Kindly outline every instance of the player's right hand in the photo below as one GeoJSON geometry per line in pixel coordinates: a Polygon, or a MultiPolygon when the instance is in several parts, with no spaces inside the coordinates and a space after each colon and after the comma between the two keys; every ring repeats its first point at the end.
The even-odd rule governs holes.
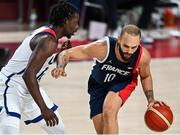
{"type": "Polygon", "coordinates": [[[164,102],[155,100],[153,101],[152,101],[148,104],[148,108],[150,108],[154,106],[161,106],[166,105],[164,102]]]}
{"type": "Polygon", "coordinates": [[[58,68],[54,68],[51,72],[52,77],[56,78],[56,79],[61,76],[66,77],[67,75],[64,68],[60,67],[56,67],[58,68]]]}
{"type": "Polygon", "coordinates": [[[56,115],[51,109],[47,108],[46,108],[42,110],[41,109],[41,113],[43,117],[46,122],[46,125],[51,127],[57,125],[58,125],[59,121],[58,117],[56,115]]]}

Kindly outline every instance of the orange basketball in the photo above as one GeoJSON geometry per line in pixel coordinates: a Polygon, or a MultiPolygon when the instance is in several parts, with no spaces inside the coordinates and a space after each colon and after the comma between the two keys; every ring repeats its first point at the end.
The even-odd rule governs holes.
{"type": "Polygon", "coordinates": [[[144,119],[146,124],[148,128],[154,131],[161,132],[167,130],[171,125],[173,121],[173,114],[169,106],[164,103],[165,102],[162,102],[158,103],[159,105],[156,104],[152,107],[148,108],[146,112],[145,113],[144,119]]]}

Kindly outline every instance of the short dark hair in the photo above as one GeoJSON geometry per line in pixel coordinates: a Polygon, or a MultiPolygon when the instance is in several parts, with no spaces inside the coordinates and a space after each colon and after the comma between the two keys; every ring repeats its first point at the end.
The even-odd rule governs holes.
{"type": "Polygon", "coordinates": [[[140,38],[141,36],[141,32],[140,27],[139,29],[136,25],[130,24],[129,25],[125,25],[122,29],[120,36],[122,37],[125,32],[131,35],[137,36],[138,34],[140,38]]]}
{"type": "Polygon", "coordinates": [[[48,21],[49,23],[50,24],[54,26],[56,26],[60,25],[61,26],[65,24],[63,23],[67,22],[65,21],[71,19],[72,16],[77,13],[78,15],[78,9],[68,2],[64,1],[66,0],[62,0],[57,3],[59,4],[56,4],[53,6],[51,8],[48,21]]]}

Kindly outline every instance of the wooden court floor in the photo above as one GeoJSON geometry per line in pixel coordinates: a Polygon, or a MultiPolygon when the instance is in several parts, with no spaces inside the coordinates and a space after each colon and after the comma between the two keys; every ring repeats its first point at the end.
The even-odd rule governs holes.
{"type": "MultiPolygon", "coordinates": [[[[144,122],[144,115],[147,105],[146,99],[143,93],[140,82],[136,89],[132,95],[121,109],[118,117],[120,134],[180,134],[180,58],[168,58],[164,59],[153,59],[151,63],[151,70],[153,78],[154,86],[154,91],[156,99],[164,101],[170,105],[173,111],[174,115],[174,120],[172,126],[166,132],[160,133],[153,132],[149,130],[146,126],[144,122]]],[[[43,78],[41,84],[51,98],[55,103],[59,105],[59,111],[61,115],[64,122],[67,134],[94,134],[95,132],[92,122],[89,118],[89,96],[87,92],[87,82],[91,67],[93,61],[86,61],[82,62],[71,62],[67,67],[67,78],[54,79],[51,77],[50,72],[43,78]]],[[[21,134],[45,134],[44,131],[34,124],[27,126],[24,125],[24,123],[21,123],[21,134]]]]}

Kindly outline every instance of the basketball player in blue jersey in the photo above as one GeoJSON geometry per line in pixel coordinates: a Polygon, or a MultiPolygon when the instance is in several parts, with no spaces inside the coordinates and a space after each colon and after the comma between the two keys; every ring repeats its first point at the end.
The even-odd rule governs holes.
{"type": "Polygon", "coordinates": [[[71,47],[69,40],[62,45],[60,50],[58,50],[58,39],[65,37],[69,38],[77,31],[78,27],[79,16],[78,11],[73,5],[64,1],[60,1],[57,5],[54,5],[50,13],[49,20],[49,26],[44,26],[36,30],[29,35],[22,43],[16,51],[13,56],[5,67],[1,69],[0,76],[0,134],[18,134],[20,130],[20,119],[23,119],[27,125],[32,123],[36,123],[42,128],[49,134],[59,134],[64,133],[64,126],[60,116],[57,110],[58,107],[51,100],[47,95],[44,90],[40,87],[38,83],[49,67],[54,61],[55,63],[58,53],[64,49],[71,47]]]}
{"type": "Polygon", "coordinates": [[[137,26],[133,25],[124,26],[120,35],[118,38],[109,37],[90,43],[86,45],[78,46],[64,51],[59,54],[58,59],[58,63],[57,68],[52,70],[52,76],[57,78],[65,73],[65,67],[70,59],[74,59],[83,60],[91,58],[94,58],[94,63],[88,83],[88,92],[90,95],[90,116],[93,121],[97,134],[118,134],[118,123],[117,116],[119,110],[136,87],[138,74],[140,75],[142,85],[143,89],[148,101],[148,106],[150,107],[156,102],[153,95],[153,88],[152,79],[150,71],[150,62],[151,58],[149,52],[140,44],[141,34],[140,30],[137,26]]]}

